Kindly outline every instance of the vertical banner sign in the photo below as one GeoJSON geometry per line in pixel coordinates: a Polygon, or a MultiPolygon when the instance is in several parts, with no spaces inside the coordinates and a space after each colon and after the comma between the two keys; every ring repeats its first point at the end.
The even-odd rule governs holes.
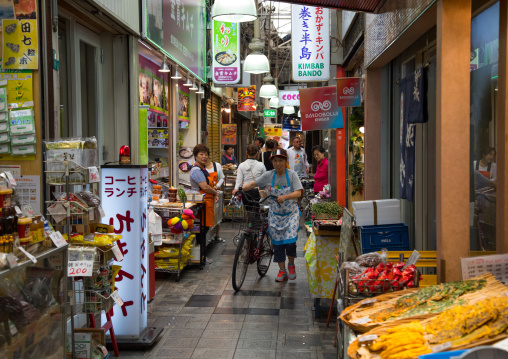
{"type": "Polygon", "coordinates": [[[105,223],[114,226],[114,232],[123,236],[116,243],[124,257],[120,263],[114,263],[123,266],[115,279],[115,286],[121,299],[124,303],[121,308],[115,307],[112,319],[115,330],[115,334],[119,337],[138,338],[147,325],[147,289],[148,275],[147,196],[147,166],[127,166],[103,167],[101,171],[102,183],[101,203],[106,215],[104,219],[105,223]]]}
{"type": "Polygon", "coordinates": [[[298,5],[292,5],[292,13],[291,17],[292,25],[292,78],[296,82],[328,81],[330,76],[330,26],[329,9],[318,7],[298,5]]]}
{"type": "Polygon", "coordinates": [[[357,77],[353,77],[349,78],[337,78],[337,103],[338,107],[357,107],[361,106],[361,99],[360,92],[361,78],[357,77]]]}
{"type": "Polygon", "coordinates": [[[298,90],[294,91],[286,91],[280,90],[279,93],[279,106],[300,106],[300,97],[299,92],[298,90]]]}
{"type": "Polygon", "coordinates": [[[38,45],[37,22],[36,20],[9,20],[4,19],[2,22],[3,57],[3,69],[29,69],[34,70],[38,69],[38,45]]]}
{"type": "Polygon", "coordinates": [[[300,101],[301,105],[300,109],[301,113],[302,131],[331,129],[338,128],[343,128],[343,122],[342,111],[337,105],[337,89],[334,85],[327,87],[300,89],[300,101]]]}
{"type": "Polygon", "coordinates": [[[190,121],[190,93],[189,87],[184,86],[184,82],[178,79],[178,119],[185,121],[190,121]]]}
{"type": "Polygon", "coordinates": [[[225,144],[232,145],[236,145],[237,143],[237,125],[235,124],[222,124],[222,144],[227,145],[225,144]]]}
{"type": "Polygon", "coordinates": [[[212,63],[213,81],[217,84],[231,84],[238,83],[241,77],[240,58],[240,28],[237,23],[217,21],[213,21],[213,56],[212,63]]]}
{"type": "Polygon", "coordinates": [[[256,87],[257,86],[253,85],[251,86],[242,88],[238,88],[238,111],[255,111],[255,107],[254,107],[256,96],[256,87]]]}

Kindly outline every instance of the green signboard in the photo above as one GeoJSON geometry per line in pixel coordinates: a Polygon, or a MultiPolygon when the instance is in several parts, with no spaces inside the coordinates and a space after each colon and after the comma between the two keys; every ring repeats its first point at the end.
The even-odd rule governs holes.
{"type": "Polygon", "coordinates": [[[234,84],[239,82],[241,73],[240,68],[240,28],[237,23],[218,21],[213,21],[213,56],[212,63],[213,81],[217,84],[234,84]]]}
{"type": "Polygon", "coordinates": [[[275,118],[277,113],[278,112],[274,109],[264,109],[264,114],[262,115],[266,118],[275,118]]]}

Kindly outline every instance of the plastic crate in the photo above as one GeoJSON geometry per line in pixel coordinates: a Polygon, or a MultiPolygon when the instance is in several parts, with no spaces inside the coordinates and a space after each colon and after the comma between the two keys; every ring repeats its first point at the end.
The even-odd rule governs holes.
{"type": "Polygon", "coordinates": [[[372,226],[364,226],[360,227],[360,234],[362,249],[362,253],[368,253],[381,250],[381,249],[385,248],[391,251],[395,250],[400,251],[410,251],[408,226],[402,223],[399,224],[382,225],[372,226]]]}
{"type": "Polygon", "coordinates": [[[453,351],[436,353],[421,355],[420,354],[419,359],[449,359],[460,356],[462,354],[466,352],[468,350],[455,350],[457,351],[453,351]]]}

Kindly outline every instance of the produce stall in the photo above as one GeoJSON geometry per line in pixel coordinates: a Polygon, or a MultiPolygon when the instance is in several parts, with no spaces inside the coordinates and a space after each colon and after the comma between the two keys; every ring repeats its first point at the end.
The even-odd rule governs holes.
{"type": "Polygon", "coordinates": [[[425,354],[464,349],[495,343],[508,337],[508,299],[506,295],[508,288],[491,274],[487,273],[468,280],[386,293],[373,298],[368,298],[348,307],[341,313],[340,318],[348,328],[342,332],[355,331],[357,336],[349,343],[344,337],[339,338],[347,347],[343,357],[362,359],[372,358],[393,359],[402,359],[423,358],[425,354]]]}

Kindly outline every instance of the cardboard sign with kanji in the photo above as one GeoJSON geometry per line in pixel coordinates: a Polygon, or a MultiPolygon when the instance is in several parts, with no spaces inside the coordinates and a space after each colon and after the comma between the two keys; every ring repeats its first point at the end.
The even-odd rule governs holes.
{"type": "Polygon", "coordinates": [[[2,22],[3,55],[2,66],[5,69],[29,69],[34,70],[38,69],[38,45],[37,22],[36,20],[9,20],[3,19],[2,22]]]}

